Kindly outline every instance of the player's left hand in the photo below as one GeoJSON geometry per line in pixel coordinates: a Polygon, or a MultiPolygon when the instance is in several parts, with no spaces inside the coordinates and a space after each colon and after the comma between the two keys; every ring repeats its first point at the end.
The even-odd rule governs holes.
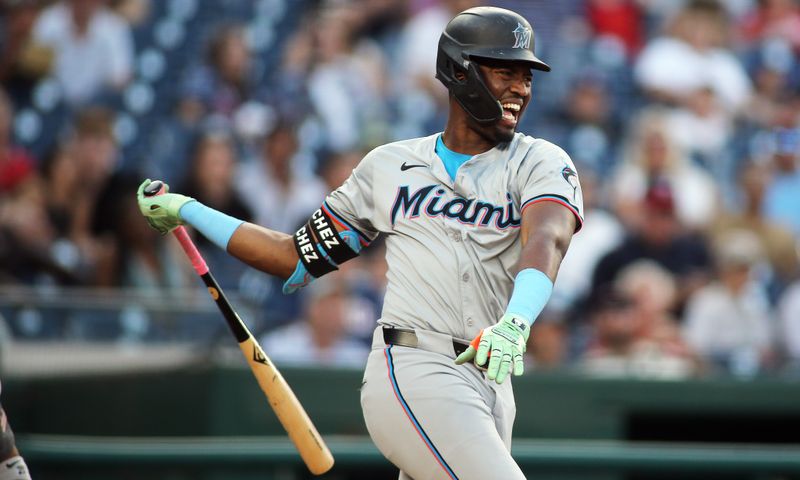
{"type": "Polygon", "coordinates": [[[498,323],[481,331],[468,348],[454,360],[459,365],[471,360],[478,366],[485,365],[489,359],[487,371],[488,378],[500,384],[505,380],[509,373],[517,376],[523,374],[523,355],[526,350],[526,345],[530,332],[530,326],[521,318],[512,314],[505,314],[498,323]]]}

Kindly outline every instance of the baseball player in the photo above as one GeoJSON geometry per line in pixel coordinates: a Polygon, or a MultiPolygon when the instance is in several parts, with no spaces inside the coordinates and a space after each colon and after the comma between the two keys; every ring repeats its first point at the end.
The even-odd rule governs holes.
{"type": "Polygon", "coordinates": [[[380,451],[400,469],[400,479],[524,479],[523,473],[509,454],[515,406],[509,375],[520,375],[530,327],[548,300],[561,261],[573,235],[582,224],[582,196],[576,172],[567,154],[556,145],[514,131],[531,98],[532,70],[549,71],[550,67],[534,55],[533,31],[527,20],[512,11],[485,6],[462,11],[448,24],[440,38],[436,76],[450,91],[449,119],[443,133],[384,145],[367,154],[344,184],[329,195],[304,226],[291,236],[234,219],[179,194],[144,197],[145,181],[137,194],[142,212],[153,227],[164,233],[188,223],[228,252],[251,266],[286,279],[284,290],[287,294],[334,270],[382,234],[386,236],[387,292],[364,374],[361,402],[367,429],[380,451]]]}
{"type": "Polygon", "coordinates": [[[19,453],[16,447],[14,435],[7,420],[5,412],[0,405],[0,480],[31,480],[26,464],[23,458],[19,453]]]}

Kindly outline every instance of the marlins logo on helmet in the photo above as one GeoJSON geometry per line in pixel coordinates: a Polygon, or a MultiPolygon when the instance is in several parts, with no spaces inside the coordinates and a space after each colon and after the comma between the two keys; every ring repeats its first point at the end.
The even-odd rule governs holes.
{"type": "Polygon", "coordinates": [[[529,49],[530,47],[532,33],[530,29],[524,26],[519,22],[516,29],[512,32],[515,36],[516,41],[512,48],[522,48],[529,49]]]}

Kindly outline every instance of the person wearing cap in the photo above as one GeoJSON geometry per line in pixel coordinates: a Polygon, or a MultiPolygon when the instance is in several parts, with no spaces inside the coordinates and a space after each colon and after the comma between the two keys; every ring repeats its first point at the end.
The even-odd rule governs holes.
{"type": "Polygon", "coordinates": [[[692,348],[704,357],[710,367],[735,374],[749,376],[763,370],[768,364],[772,353],[775,330],[773,315],[764,287],[755,280],[753,272],[759,263],[763,261],[763,249],[757,237],[749,231],[740,230],[730,232],[715,244],[714,254],[717,270],[717,278],[710,284],[697,291],[688,301],[684,319],[685,337],[692,348]]]}
{"type": "Polygon", "coordinates": [[[711,260],[706,241],[701,237],[687,232],[677,217],[673,191],[669,183],[656,183],[649,188],[640,206],[640,214],[626,238],[620,245],[601,258],[592,275],[592,287],[590,295],[596,295],[600,287],[612,284],[625,267],[641,259],[649,259],[663,267],[678,278],[679,291],[675,310],[680,311],[686,298],[695,290],[706,283],[710,277],[711,260]]]}

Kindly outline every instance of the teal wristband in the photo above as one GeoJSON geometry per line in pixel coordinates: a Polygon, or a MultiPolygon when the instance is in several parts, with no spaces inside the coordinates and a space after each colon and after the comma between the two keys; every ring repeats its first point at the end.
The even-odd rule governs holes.
{"type": "Polygon", "coordinates": [[[512,314],[521,317],[531,326],[541,312],[552,294],[553,288],[553,283],[547,275],[537,269],[532,268],[528,268],[519,272],[515,278],[514,289],[506,310],[506,314],[512,314]]]}
{"type": "Polygon", "coordinates": [[[227,250],[227,244],[235,231],[244,221],[233,217],[208,207],[197,201],[190,201],[183,205],[179,212],[182,219],[193,227],[223,250],[227,250]]]}

